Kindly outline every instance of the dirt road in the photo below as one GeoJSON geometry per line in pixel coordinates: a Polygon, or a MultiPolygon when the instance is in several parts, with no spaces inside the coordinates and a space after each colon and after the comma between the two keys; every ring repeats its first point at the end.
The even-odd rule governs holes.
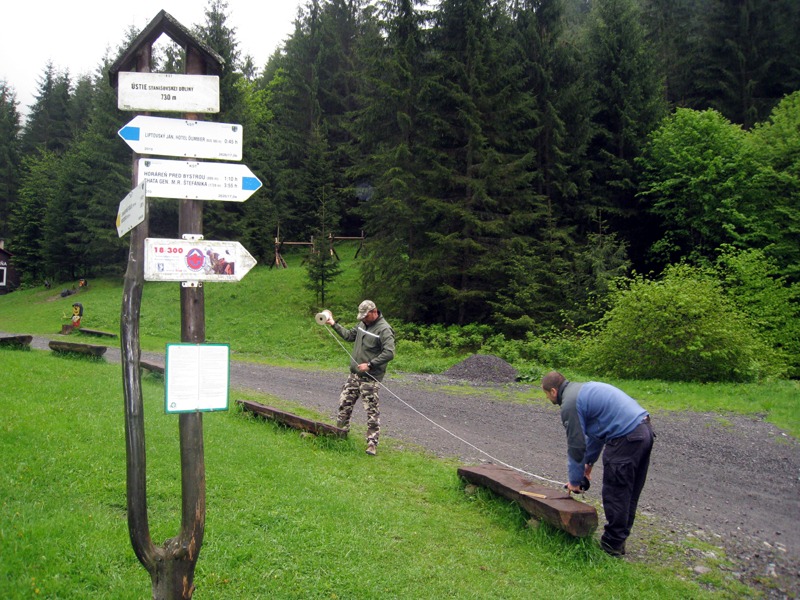
{"type": "MultiPolygon", "coordinates": [[[[664,547],[677,548],[689,575],[716,570],[763,590],[767,597],[800,597],[800,443],[759,418],[716,414],[651,412],[657,437],[649,475],[640,503],[640,515],[628,542],[629,560],[660,562],[671,554],[664,547]],[[703,547],[693,550],[682,543],[686,536],[694,537],[703,547]]],[[[515,384],[508,386],[463,384],[457,388],[465,392],[443,391],[453,381],[442,377],[390,373],[381,392],[382,435],[418,445],[441,457],[458,457],[465,463],[500,462],[547,479],[563,481],[566,469],[566,443],[557,408],[549,404],[537,388],[515,384]],[[510,390],[529,392],[530,401],[523,403],[497,400],[510,390]]],[[[318,411],[329,422],[333,422],[338,396],[345,373],[280,368],[234,361],[231,366],[231,388],[261,391],[318,411]]],[[[354,436],[362,433],[366,415],[360,407],[354,413],[354,436]]],[[[600,485],[593,486],[587,500],[599,507],[600,485]]],[[[118,362],[119,350],[110,347],[105,359],[118,362]]],[[[47,349],[47,338],[35,337],[33,347],[47,349]]],[[[598,462],[593,481],[600,483],[602,472],[598,462]]],[[[164,360],[160,355],[146,355],[147,360],[164,360]]]]}

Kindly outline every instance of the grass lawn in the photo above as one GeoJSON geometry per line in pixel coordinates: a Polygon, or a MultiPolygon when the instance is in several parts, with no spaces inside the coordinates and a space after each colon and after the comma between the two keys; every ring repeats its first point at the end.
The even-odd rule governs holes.
{"type": "MultiPolygon", "coordinates": [[[[678,548],[656,566],[609,559],[592,540],[576,540],[547,526],[530,527],[520,508],[483,490],[467,494],[453,464],[383,437],[379,457],[367,457],[359,442],[303,436],[232,408],[203,416],[208,508],[206,530],[195,577],[196,598],[426,599],[431,598],[521,599],[584,596],[603,598],[688,598],[752,596],[753,592],[735,581],[711,574],[702,577],[703,587],[689,579],[678,548]]],[[[0,350],[0,598],[150,598],[150,577],[134,556],[127,530],[123,394],[120,367],[101,360],[67,358],[47,351],[0,350]]],[[[322,307],[303,286],[306,275],[298,256],[288,256],[289,269],[254,268],[240,283],[205,286],[206,341],[231,344],[232,358],[305,368],[343,370],[346,358],[327,330],[314,322],[314,313],[328,307],[343,324],[354,324],[356,307],[363,298],[354,262],[341,251],[343,271],[322,307]]],[[[675,383],[656,381],[611,381],[654,410],[758,414],[794,436],[800,436],[800,384],[796,380],[744,385],[675,383]]],[[[24,290],[0,297],[0,331],[40,335],[55,334],[71,319],[73,301],[84,304],[83,327],[119,332],[122,278],[94,279],[76,295],[60,296],[70,284],[24,290]]],[[[149,520],[152,539],[157,546],[178,533],[180,525],[180,478],[177,415],[164,414],[164,381],[151,375],[144,377],[149,520]]],[[[145,283],[140,327],[142,349],[163,352],[166,344],[180,341],[179,284],[145,283]]],[[[466,357],[399,340],[395,371],[440,373],[466,357]]],[[[253,400],[315,418],[308,411],[277,398],[235,393],[231,398],[253,400]]],[[[501,399],[519,401],[542,392],[507,388],[501,399]]],[[[590,377],[564,371],[570,377],[581,381],[590,377]]],[[[556,365],[535,365],[545,372],[556,365]]]]}
{"type": "MultiPolygon", "coordinates": [[[[583,596],[602,598],[702,598],[716,595],[681,577],[674,568],[656,568],[608,558],[592,540],[576,540],[547,526],[529,527],[520,508],[485,491],[468,494],[456,474],[456,464],[433,458],[386,438],[379,457],[368,457],[357,442],[304,436],[234,409],[204,415],[207,503],[206,535],[196,570],[196,598],[294,598],[303,599],[430,598],[523,599],[583,596]]],[[[47,352],[0,349],[0,503],[0,598],[79,598],[140,599],[150,596],[150,577],[135,558],[128,537],[126,510],[124,420],[120,367],[104,361],[68,358],[47,352]]],[[[158,545],[179,532],[180,485],[177,416],[163,413],[163,380],[149,375],[144,380],[149,515],[152,540],[158,545]]],[[[234,393],[235,399],[249,399],[279,405],[280,399],[234,393]]],[[[728,582],[721,595],[746,595],[749,591],[728,582]]]]}

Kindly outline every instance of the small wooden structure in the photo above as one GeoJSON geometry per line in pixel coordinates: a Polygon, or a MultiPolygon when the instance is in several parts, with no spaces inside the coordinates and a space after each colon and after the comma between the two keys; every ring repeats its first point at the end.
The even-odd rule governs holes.
{"type": "Polygon", "coordinates": [[[287,268],[287,264],[281,253],[283,246],[309,246],[311,255],[315,253],[314,237],[312,235],[309,242],[293,241],[282,241],[277,235],[274,239],[275,255],[274,262],[270,265],[270,269],[274,267],[283,268],[287,268]]]}
{"type": "Polygon", "coordinates": [[[328,236],[329,244],[329,251],[330,255],[340,261],[340,258],[334,247],[334,241],[352,241],[359,240],[359,245],[354,256],[356,259],[363,248],[365,237],[364,231],[362,229],[361,235],[357,237],[339,236],[334,236],[331,232],[328,236]]]}
{"type": "Polygon", "coordinates": [[[585,537],[591,535],[599,525],[596,509],[590,505],[577,501],[565,490],[558,490],[529,481],[510,468],[488,464],[474,467],[463,467],[458,469],[459,476],[470,483],[486,487],[501,496],[518,503],[528,514],[537,519],[543,521],[576,537],[585,537]]]}
{"type": "Polygon", "coordinates": [[[8,336],[0,336],[0,346],[7,347],[13,347],[17,348],[26,347],[30,347],[33,337],[30,335],[12,335],[8,336]]]}
{"type": "Polygon", "coordinates": [[[13,255],[4,248],[4,241],[0,239],[0,295],[5,294],[12,291],[18,287],[20,282],[20,278],[13,265],[12,258],[13,255]]]}
{"type": "Polygon", "coordinates": [[[312,433],[316,435],[330,435],[342,438],[347,437],[347,431],[338,427],[309,419],[254,402],[250,401],[237,400],[237,404],[241,405],[244,409],[266,418],[276,421],[291,428],[298,429],[312,433]]]}
{"type": "Polygon", "coordinates": [[[49,342],[49,346],[53,351],[61,353],[79,353],[99,357],[103,355],[107,350],[107,346],[102,346],[80,343],[58,341],[54,340],[49,342]]]}

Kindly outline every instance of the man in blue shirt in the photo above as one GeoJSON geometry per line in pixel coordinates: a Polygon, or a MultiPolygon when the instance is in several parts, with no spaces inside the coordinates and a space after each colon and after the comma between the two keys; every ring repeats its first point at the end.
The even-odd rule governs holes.
{"type": "Polygon", "coordinates": [[[602,499],[607,522],[600,542],[602,549],[612,556],[625,555],[625,543],[634,522],[638,501],[646,479],[654,437],[649,415],[635,400],[614,386],[597,382],[578,383],[569,381],[560,373],[553,371],[542,378],[542,388],[551,403],[561,406],[561,419],[566,431],[568,446],[568,490],[577,494],[584,491],[583,478],[590,479],[593,465],[603,451],[603,476],[602,499]]]}

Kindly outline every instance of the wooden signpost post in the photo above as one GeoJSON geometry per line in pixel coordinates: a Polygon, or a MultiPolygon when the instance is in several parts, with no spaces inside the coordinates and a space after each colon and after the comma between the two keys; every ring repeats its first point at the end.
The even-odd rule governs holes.
{"type": "Polygon", "coordinates": [[[238,281],[256,262],[238,242],[202,242],[202,200],[244,201],[262,185],[245,166],[168,160],[139,156],[143,153],[181,157],[241,159],[241,126],[200,122],[198,113],[219,112],[219,72],[224,60],[163,9],[109,68],[110,83],[118,89],[118,107],[123,110],[183,113],[180,119],[165,119],[139,115],[118,131],[121,138],[132,147],[132,193],[121,203],[116,225],[120,236],[130,232],[130,249],[124,285],[120,327],[122,356],[127,466],[127,496],[129,536],[136,556],[151,575],[153,599],[189,599],[194,593],[194,571],[204,537],[206,500],[202,415],[204,411],[221,409],[223,396],[227,407],[227,380],[224,375],[210,379],[214,388],[209,405],[204,392],[183,389],[190,370],[206,356],[203,281],[238,281]],[[159,280],[159,268],[167,281],[180,281],[181,325],[181,348],[176,349],[170,392],[179,424],[182,500],[180,533],[157,548],[151,540],[147,512],[146,471],[139,321],[144,280],[159,280]],[[179,198],[179,240],[157,240],[148,247],[147,196],[179,198]],[[151,74],[152,46],[164,34],[186,50],[186,74],[151,74]],[[196,353],[181,351],[183,346],[199,349],[196,353]],[[146,272],[146,260],[151,258],[152,270],[146,272]],[[156,175],[149,172],[151,166],[159,170],[156,175]],[[180,180],[180,187],[170,180],[180,180]]]}

